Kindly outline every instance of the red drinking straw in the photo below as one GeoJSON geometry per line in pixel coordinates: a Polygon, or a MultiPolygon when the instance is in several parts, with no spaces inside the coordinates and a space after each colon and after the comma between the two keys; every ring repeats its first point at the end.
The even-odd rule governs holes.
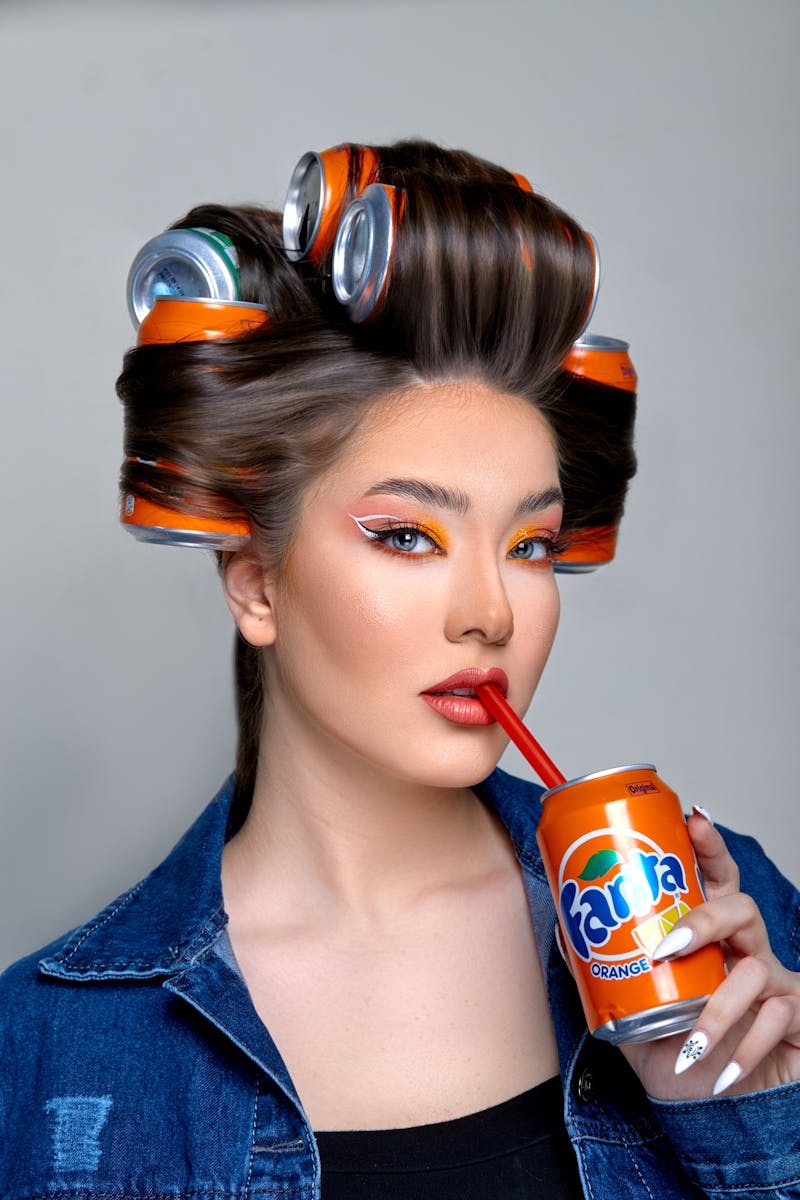
{"type": "Polygon", "coordinates": [[[561,773],[507,702],[497,687],[491,683],[477,685],[476,692],[490,713],[502,727],[533,768],[547,788],[552,788],[566,782],[565,776],[561,773]]]}

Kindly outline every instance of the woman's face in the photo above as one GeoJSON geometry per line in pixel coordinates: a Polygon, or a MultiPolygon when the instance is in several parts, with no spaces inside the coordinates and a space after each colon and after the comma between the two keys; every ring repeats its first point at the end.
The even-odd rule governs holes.
{"type": "Polygon", "coordinates": [[[394,777],[434,786],[467,787],[492,772],[506,739],[478,700],[463,693],[490,671],[517,712],[524,714],[544,666],[558,625],[559,599],[549,555],[562,518],[556,454],[547,424],[529,405],[476,382],[421,386],[372,408],[352,446],[307,494],[299,528],[280,579],[267,585],[275,637],[267,653],[267,728],[308,754],[353,756],[394,777]]]}

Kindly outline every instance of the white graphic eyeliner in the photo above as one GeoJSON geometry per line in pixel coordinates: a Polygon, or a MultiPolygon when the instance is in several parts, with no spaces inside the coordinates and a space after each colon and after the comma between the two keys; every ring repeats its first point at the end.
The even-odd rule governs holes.
{"type": "Polygon", "coordinates": [[[398,518],[389,514],[369,514],[360,519],[349,513],[348,514],[365,536],[374,540],[378,535],[379,531],[374,531],[367,528],[363,523],[365,521],[379,519],[395,521],[399,520],[398,518]]]}

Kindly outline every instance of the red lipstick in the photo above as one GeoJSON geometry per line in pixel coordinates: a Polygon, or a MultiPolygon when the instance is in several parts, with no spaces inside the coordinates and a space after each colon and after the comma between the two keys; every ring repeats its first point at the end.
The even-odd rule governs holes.
{"type": "Polygon", "coordinates": [[[455,724],[470,726],[488,726],[495,720],[476,693],[476,689],[481,685],[491,683],[505,697],[508,691],[508,679],[506,673],[497,667],[486,670],[478,668],[467,668],[430,687],[419,695],[438,714],[455,724]]]}

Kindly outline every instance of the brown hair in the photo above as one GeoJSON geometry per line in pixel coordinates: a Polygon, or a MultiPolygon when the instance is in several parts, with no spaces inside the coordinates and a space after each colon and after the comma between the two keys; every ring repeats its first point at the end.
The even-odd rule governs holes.
{"type": "MultiPolygon", "coordinates": [[[[618,520],[634,463],[631,447],[633,401],[566,377],[560,367],[584,322],[592,294],[594,265],[587,241],[578,223],[543,197],[523,191],[508,172],[462,151],[448,151],[421,141],[379,148],[380,180],[403,190],[406,203],[395,243],[388,294],[376,317],[363,326],[352,326],[329,293],[327,260],[319,272],[288,261],[283,249],[277,215],[257,208],[207,205],[191,210],[175,227],[204,226],[230,236],[240,257],[240,297],[267,306],[270,323],[242,338],[215,342],[144,346],[128,352],[116,387],[125,407],[125,460],[121,480],[124,493],[145,494],[152,485],[167,497],[179,486],[175,504],[211,516],[222,501],[249,519],[254,547],[273,568],[279,568],[291,544],[306,489],[317,476],[332,465],[375,400],[419,383],[474,377],[533,404],[548,421],[555,436],[566,499],[565,529],[618,520]],[[163,460],[180,468],[180,476],[154,465],[163,460]]],[[[262,705],[260,653],[238,639],[236,657],[237,702],[240,732],[236,771],[239,812],[249,803],[255,778],[262,705]]]]}

